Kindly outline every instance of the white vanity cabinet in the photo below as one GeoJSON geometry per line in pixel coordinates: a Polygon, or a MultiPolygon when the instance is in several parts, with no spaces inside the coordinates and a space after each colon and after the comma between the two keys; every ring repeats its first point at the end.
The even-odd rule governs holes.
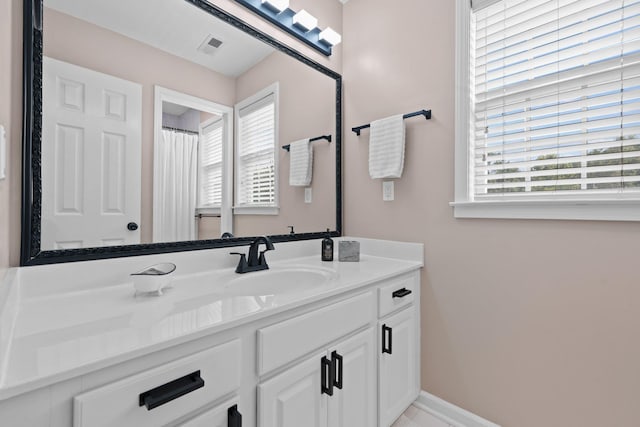
{"type": "Polygon", "coordinates": [[[370,327],[365,330],[330,347],[258,386],[258,427],[296,427],[300,426],[319,427],[370,427],[376,425],[376,380],[375,327],[370,327]]]}
{"type": "MultiPolygon", "coordinates": [[[[419,394],[419,315],[420,288],[418,264],[378,279],[372,273],[364,283],[334,290],[324,297],[304,300],[254,317],[250,315],[227,327],[185,338],[174,346],[141,353],[136,356],[89,369],[5,399],[0,399],[0,425],[15,427],[357,427],[389,427],[419,394]]],[[[372,260],[371,264],[362,263],[343,267],[358,271],[370,268],[379,260],[372,260]]]]}
{"type": "Polygon", "coordinates": [[[376,424],[375,402],[376,366],[375,342],[376,300],[374,290],[360,294],[282,322],[258,330],[258,373],[266,375],[305,354],[312,354],[310,358],[306,359],[272,378],[261,383],[258,387],[258,427],[291,427],[303,425],[322,427],[332,426],[369,427],[376,424]]]}
{"type": "Polygon", "coordinates": [[[379,393],[378,410],[380,427],[388,427],[396,420],[417,397],[420,389],[419,312],[419,280],[417,275],[407,275],[390,281],[379,287],[378,355],[379,385],[379,393]]]}

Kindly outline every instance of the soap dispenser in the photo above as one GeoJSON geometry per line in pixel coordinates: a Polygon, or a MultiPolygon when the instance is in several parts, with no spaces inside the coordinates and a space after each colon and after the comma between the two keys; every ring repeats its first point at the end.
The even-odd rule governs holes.
{"type": "Polygon", "coordinates": [[[334,242],[331,238],[329,229],[327,229],[327,236],[322,240],[322,244],[321,253],[322,261],[333,261],[334,246],[334,242]]]}

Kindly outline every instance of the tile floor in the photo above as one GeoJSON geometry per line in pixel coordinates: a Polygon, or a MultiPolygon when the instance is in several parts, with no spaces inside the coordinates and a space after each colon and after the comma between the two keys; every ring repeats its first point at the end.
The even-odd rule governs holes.
{"type": "Polygon", "coordinates": [[[411,405],[391,427],[451,427],[446,423],[426,412],[412,405],[411,405]]]}

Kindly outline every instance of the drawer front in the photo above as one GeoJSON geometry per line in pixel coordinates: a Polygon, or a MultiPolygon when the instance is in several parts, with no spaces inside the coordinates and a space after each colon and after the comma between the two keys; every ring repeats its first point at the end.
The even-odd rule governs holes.
{"type": "Polygon", "coordinates": [[[390,313],[395,311],[400,308],[407,306],[413,302],[418,282],[417,276],[413,274],[390,280],[387,284],[382,285],[378,288],[379,296],[379,316],[383,317],[390,313]]]}
{"type": "Polygon", "coordinates": [[[257,334],[258,338],[258,374],[262,375],[299,358],[351,332],[367,325],[374,320],[374,311],[375,299],[371,291],[343,301],[259,330],[257,334]]]}
{"type": "Polygon", "coordinates": [[[74,400],[74,427],[156,427],[185,416],[203,406],[237,390],[240,385],[241,344],[238,339],[230,342],[125,379],[76,396],[74,400]],[[141,401],[140,395],[147,396],[146,403],[153,409],[148,409],[141,401]],[[199,371],[199,376],[194,374],[199,371]]]}
{"type": "Polygon", "coordinates": [[[230,424],[229,419],[229,409],[238,404],[238,398],[234,398],[227,401],[180,425],[179,427],[229,427],[230,424]]]}

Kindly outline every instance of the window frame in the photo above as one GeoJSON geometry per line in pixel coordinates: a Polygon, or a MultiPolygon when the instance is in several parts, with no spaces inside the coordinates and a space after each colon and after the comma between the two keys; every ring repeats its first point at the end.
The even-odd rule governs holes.
{"type": "MultiPolygon", "coordinates": [[[[455,187],[454,200],[451,204],[455,218],[543,219],[625,221],[640,221],[640,194],[630,194],[607,198],[588,198],[581,194],[565,197],[552,196],[547,199],[525,200],[474,200],[470,162],[472,158],[470,135],[471,105],[470,70],[470,49],[472,0],[456,0],[455,51],[455,138],[454,171],[455,187]]],[[[480,0],[483,6],[494,3],[500,0],[480,0]]]]}
{"type": "Polygon", "coordinates": [[[279,158],[277,149],[279,138],[279,83],[275,82],[237,103],[234,109],[234,133],[235,137],[234,150],[234,201],[233,210],[234,214],[243,215],[278,215],[280,210],[279,205],[279,158]],[[274,144],[273,148],[274,158],[274,202],[270,204],[253,205],[241,204],[237,201],[240,193],[240,178],[239,156],[240,144],[239,137],[240,111],[254,104],[271,95],[274,97],[274,144]]]}
{"type": "MultiPolygon", "coordinates": [[[[221,214],[223,200],[221,199],[220,205],[206,205],[202,203],[201,197],[203,184],[202,179],[203,168],[202,161],[202,144],[199,142],[198,153],[198,177],[197,184],[198,192],[197,197],[196,214],[219,215],[221,214]]],[[[225,135],[225,125],[223,117],[215,117],[200,124],[199,129],[199,141],[202,141],[205,129],[218,124],[222,130],[221,147],[222,154],[220,162],[215,163],[220,165],[221,173],[221,184],[224,191],[224,162],[225,164],[224,148],[226,136],[225,135]]]]}

